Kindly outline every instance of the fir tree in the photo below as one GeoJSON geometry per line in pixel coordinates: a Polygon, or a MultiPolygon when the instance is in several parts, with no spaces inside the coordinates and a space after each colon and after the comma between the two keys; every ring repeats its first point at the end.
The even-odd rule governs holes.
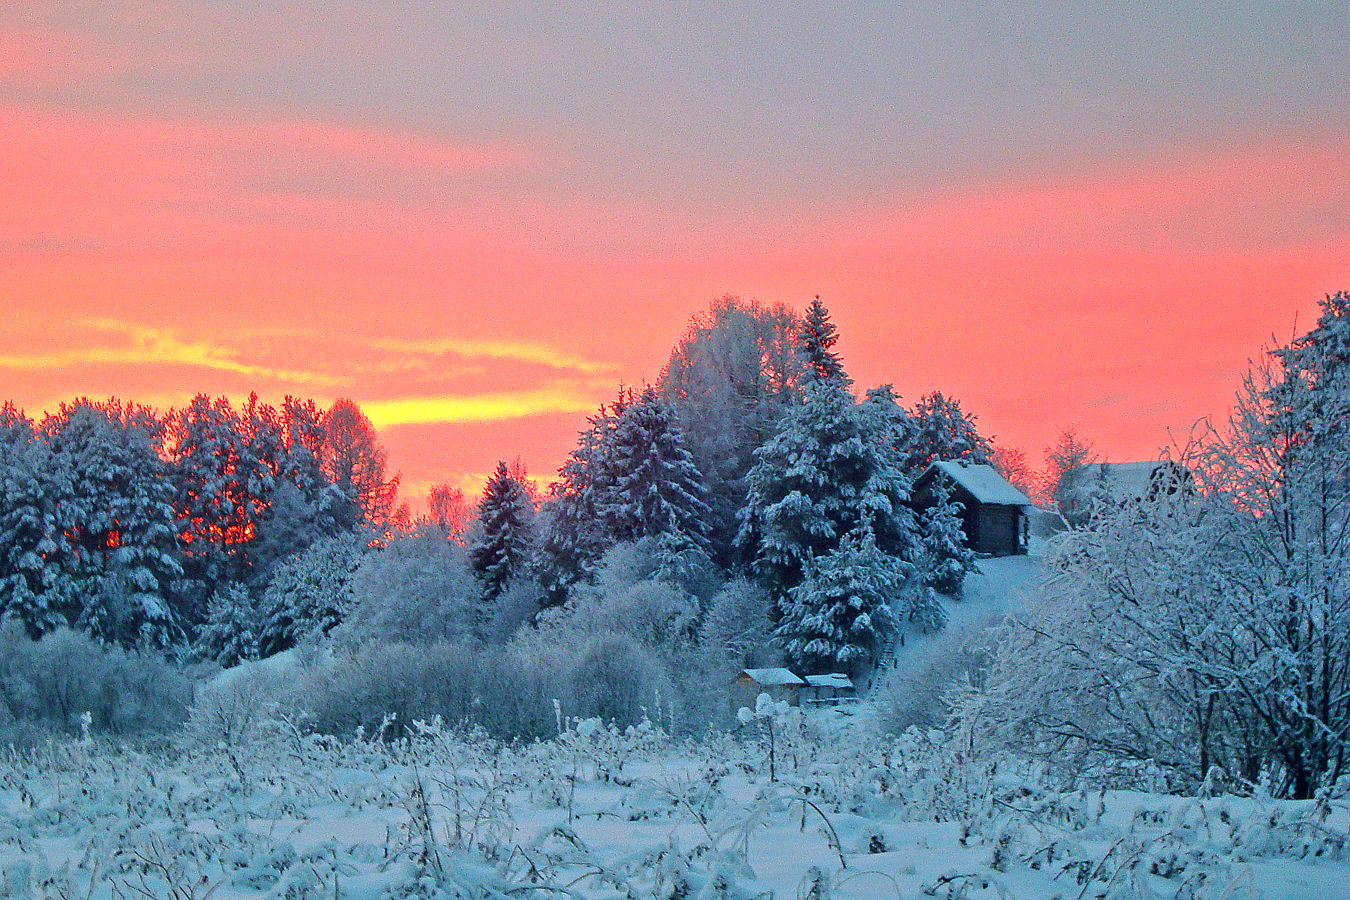
{"type": "Polygon", "coordinates": [[[78,613],[60,601],[56,586],[60,570],[47,564],[48,556],[56,547],[52,528],[56,515],[50,488],[55,479],[49,447],[37,438],[34,423],[11,404],[5,403],[0,408],[0,617],[20,621],[30,637],[36,638],[72,621],[78,613]]]}
{"type": "Polygon", "coordinates": [[[304,640],[325,635],[343,621],[352,602],[351,589],[354,576],[366,554],[372,552],[367,540],[354,533],[345,533],[318,542],[280,564],[261,599],[258,644],[259,654],[265,657],[289,649],[304,640]]]}
{"type": "Polygon", "coordinates": [[[750,476],[750,489],[738,541],[754,562],[754,568],[782,607],[788,592],[803,581],[815,561],[837,550],[847,535],[868,532],[880,552],[906,561],[915,558],[918,539],[912,514],[906,506],[910,485],[868,428],[867,422],[841,384],[817,381],[808,391],[806,400],[786,417],[775,437],[762,448],[750,476]]]}
{"type": "Polygon", "coordinates": [[[610,436],[615,426],[617,414],[626,404],[628,398],[623,393],[613,407],[602,405],[596,414],[588,418],[588,427],[579,434],[578,446],[571,451],[559,472],[561,479],[550,487],[550,495],[540,511],[541,528],[534,568],[548,602],[554,605],[564,602],[571,587],[591,575],[608,545],[604,525],[604,511],[612,505],[614,478],[610,436]]]}
{"type": "Polygon", "coordinates": [[[182,576],[170,484],[161,453],[162,425],[149,410],[111,400],[100,405],[82,399],[45,418],[39,433],[50,450],[52,480],[49,493],[53,517],[44,564],[55,568],[43,606],[64,611],[68,624],[109,643],[166,647],[181,638],[183,622],[168,600],[172,583],[182,576]]]}
{"type": "Polygon", "coordinates": [[[915,430],[906,453],[904,467],[911,478],[917,478],[932,462],[964,459],[974,464],[991,465],[994,452],[992,443],[976,429],[976,417],[962,411],[959,401],[945,397],[941,392],[934,392],[921,398],[916,404],[912,412],[915,430]]]}
{"type": "Polygon", "coordinates": [[[626,406],[611,435],[609,457],[614,479],[613,488],[602,511],[607,536],[612,542],[633,541],[673,530],[685,536],[697,546],[706,549],[708,507],[702,498],[703,490],[699,473],[689,452],[684,445],[679,427],[672,419],[655,389],[649,386],[626,406]]]}
{"type": "Polygon", "coordinates": [[[800,348],[816,380],[835,383],[845,387],[849,386],[852,382],[845,372],[839,355],[832,350],[838,339],[837,330],[818,294],[814,299],[803,322],[800,338],[800,348]]]}
{"type": "Polygon", "coordinates": [[[961,597],[966,574],[974,569],[976,555],[966,544],[961,517],[962,505],[954,499],[944,477],[937,477],[933,483],[933,504],[923,511],[919,525],[923,548],[921,568],[925,585],[954,598],[961,597]]]}
{"type": "Polygon", "coordinates": [[[526,487],[509,472],[506,462],[500,461],[492,477],[488,481],[478,508],[478,529],[470,544],[471,566],[479,581],[485,602],[492,603],[507,589],[513,580],[526,572],[534,542],[534,507],[526,487]]]}
{"type": "Polygon", "coordinates": [[[892,601],[901,594],[910,575],[911,565],[879,548],[870,530],[864,528],[846,535],[837,548],[812,561],[803,580],[788,591],[777,633],[793,670],[809,674],[844,672],[853,677],[865,677],[875,667],[897,630],[892,601]]]}
{"type": "Polygon", "coordinates": [[[224,584],[211,598],[206,619],[193,645],[193,655],[200,659],[214,661],[226,668],[248,660],[258,659],[260,653],[261,613],[246,588],[240,584],[224,584]]]}

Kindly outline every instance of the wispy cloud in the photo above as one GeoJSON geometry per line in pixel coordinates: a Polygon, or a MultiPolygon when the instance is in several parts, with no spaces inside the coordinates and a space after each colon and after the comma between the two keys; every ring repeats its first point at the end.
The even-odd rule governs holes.
{"type": "Polygon", "coordinates": [[[284,382],[329,389],[342,386],[344,379],[307,369],[277,368],[246,361],[238,349],[203,340],[185,339],[175,330],[155,328],[108,319],[92,319],[73,323],[77,326],[108,337],[114,342],[45,352],[0,354],[0,368],[23,371],[62,369],[116,364],[158,366],[176,365],[223,372],[276,382],[284,382]]]}
{"type": "Polygon", "coordinates": [[[404,425],[483,422],[517,418],[544,413],[578,413],[595,409],[599,402],[596,393],[580,388],[549,387],[541,389],[507,393],[493,393],[468,396],[407,397],[389,400],[360,401],[360,406],[377,428],[404,425]]]}
{"type": "Polygon", "coordinates": [[[614,373],[616,369],[613,363],[590,359],[566,353],[545,344],[513,341],[441,338],[420,340],[383,339],[371,341],[369,346],[390,353],[411,357],[455,355],[461,357],[523,362],[558,370],[563,370],[589,375],[605,375],[614,373]]]}

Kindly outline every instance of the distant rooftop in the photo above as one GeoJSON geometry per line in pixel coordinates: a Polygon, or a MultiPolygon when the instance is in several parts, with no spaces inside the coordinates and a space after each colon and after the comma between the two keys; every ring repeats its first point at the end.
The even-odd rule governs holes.
{"type": "Polygon", "coordinates": [[[806,683],[813,687],[825,687],[843,689],[855,687],[847,675],[840,673],[829,673],[831,674],[811,675],[804,676],[806,683]]]}
{"type": "Polygon", "coordinates": [[[980,503],[998,505],[1032,506],[1032,502],[1026,495],[1013,486],[991,466],[968,463],[964,461],[939,461],[933,463],[933,467],[939,469],[968,492],[980,503]]]}
{"type": "Polygon", "coordinates": [[[793,685],[802,685],[806,682],[786,668],[754,668],[743,670],[744,674],[757,683],[764,686],[793,685]]]}

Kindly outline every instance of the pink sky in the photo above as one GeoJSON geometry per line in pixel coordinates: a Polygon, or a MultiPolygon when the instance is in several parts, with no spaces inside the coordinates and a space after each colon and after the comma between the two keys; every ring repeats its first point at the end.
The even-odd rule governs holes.
{"type": "Polygon", "coordinates": [[[1345,81],[1322,57],[1340,48],[1310,3],[1306,21],[1172,21],[1159,11],[1114,42],[1091,22],[1032,15],[1016,29],[966,8],[952,21],[821,22],[815,31],[706,13],[682,24],[641,3],[630,22],[531,18],[526,7],[462,11],[378,3],[260,15],[251,4],[21,4],[0,14],[0,392],[35,415],[75,396],[118,396],[168,408],[198,393],[356,399],[379,426],[412,500],[437,480],[473,484],[501,458],[521,457],[545,481],[557,468],[588,413],[624,385],[655,379],[690,317],[724,292],[802,307],[820,293],[841,329],[840,351],[860,388],[891,381],[907,402],[935,388],[959,398],[999,443],[1025,448],[1034,462],[1062,426],[1075,425],[1114,460],[1148,457],[1205,415],[1223,415],[1249,358],[1313,323],[1318,297],[1350,286],[1350,123],[1345,81]],[[952,48],[984,46],[995,72],[957,67],[952,48]]]}

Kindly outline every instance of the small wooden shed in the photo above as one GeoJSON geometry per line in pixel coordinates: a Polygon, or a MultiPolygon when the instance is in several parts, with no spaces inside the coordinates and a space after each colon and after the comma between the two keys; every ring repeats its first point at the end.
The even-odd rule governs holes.
{"type": "Polygon", "coordinates": [[[805,676],[806,685],[801,692],[802,702],[815,705],[826,705],[835,704],[842,700],[851,699],[856,696],[856,687],[848,676],[842,673],[828,673],[830,674],[809,675],[805,676]]]}
{"type": "Polygon", "coordinates": [[[912,493],[912,503],[916,509],[923,509],[935,504],[935,485],[940,478],[954,499],[962,505],[962,529],[968,546],[977,553],[998,556],[1025,554],[1028,546],[1029,532],[1027,511],[1032,505],[1031,500],[990,466],[960,461],[939,461],[931,464],[916,481],[912,493]]]}
{"type": "Polygon", "coordinates": [[[804,680],[786,668],[749,668],[741,670],[732,687],[732,704],[734,709],[744,706],[753,708],[760,693],[768,694],[774,701],[783,700],[794,707],[800,704],[802,690],[806,684],[804,680]]]}

